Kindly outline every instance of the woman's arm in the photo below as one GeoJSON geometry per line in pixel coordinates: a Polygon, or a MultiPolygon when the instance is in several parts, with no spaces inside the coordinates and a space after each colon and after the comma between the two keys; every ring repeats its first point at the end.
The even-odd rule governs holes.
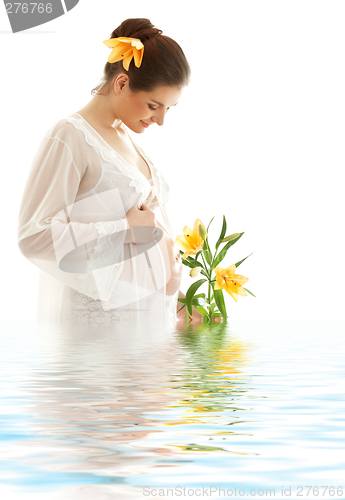
{"type": "MultiPolygon", "coordinates": [[[[129,227],[118,190],[107,191],[96,196],[75,201],[87,159],[82,158],[78,161],[65,140],[78,147],[78,138],[62,130],[61,136],[46,136],[42,141],[34,159],[25,188],[19,213],[18,228],[18,245],[24,256],[41,269],[69,286],[93,298],[99,299],[101,296],[90,266],[93,253],[96,247],[102,250],[106,242],[103,236],[112,235],[111,243],[120,258],[125,237],[129,227]],[[78,277],[80,273],[89,275],[87,287],[78,277]],[[111,207],[104,211],[104,206],[111,207]]],[[[121,264],[117,264],[114,274],[121,272],[121,264]]]]}

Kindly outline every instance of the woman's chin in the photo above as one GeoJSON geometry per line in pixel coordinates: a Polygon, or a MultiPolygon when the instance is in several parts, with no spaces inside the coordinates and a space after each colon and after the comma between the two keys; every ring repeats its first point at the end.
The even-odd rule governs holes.
{"type": "Polygon", "coordinates": [[[145,128],[140,123],[138,124],[133,124],[125,123],[123,120],[123,124],[129,129],[133,132],[139,134],[141,134],[145,132],[145,128]]]}

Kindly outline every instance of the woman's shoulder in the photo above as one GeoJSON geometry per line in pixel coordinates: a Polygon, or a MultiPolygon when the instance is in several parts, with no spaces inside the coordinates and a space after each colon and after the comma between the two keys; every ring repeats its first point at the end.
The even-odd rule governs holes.
{"type": "Polygon", "coordinates": [[[82,138],[82,134],[78,130],[75,125],[76,116],[75,113],[71,113],[71,114],[57,120],[50,126],[45,135],[46,138],[57,138],[67,143],[71,140],[74,141],[82,138]]]}

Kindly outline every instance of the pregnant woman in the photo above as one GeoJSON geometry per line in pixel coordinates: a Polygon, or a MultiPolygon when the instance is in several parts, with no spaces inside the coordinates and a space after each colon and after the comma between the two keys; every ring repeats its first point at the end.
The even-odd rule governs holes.
{"type": "MultiPolygon", "coordinates": [[[[182,49],[175,41],[164,35],[146,19],[127,19],[103,43],[112,49],[104,69],[103,82],[92,91],[93,97],[83,108],[56,122],[46,133],[35,156],[25,188],[19,215],[18,243],[23,255],[40,268],[37,320],[42,321],[62,321],[82,323],[115,323],[122,320],[149,321],[156,319],[175,321],[181,305],[176,298],[185,296],[180,290],[182,262],[170,223],[167,203],[169,186],[159,170],[131,137],[127,129],[140,134],[154,124],[163,125],[167,111],[178,102],[184,87],[188,84],[190,69],[182,49]]],[[[193,308],[193,319],[199,320],[199,313],[193,308]]]]}

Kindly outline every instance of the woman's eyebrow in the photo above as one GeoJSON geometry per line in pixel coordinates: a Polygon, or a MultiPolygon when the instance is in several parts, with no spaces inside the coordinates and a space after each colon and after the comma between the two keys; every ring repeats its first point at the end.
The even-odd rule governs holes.
{"type": "MultiPolygon", "coordinates": [[[[154,101],[152,98],[152,101],[156,104],[160,106],[165,107],[164,104],[158,103],[160,102],[154,101]]],[[[172,105],[175,106],[179,103],[174,104],[176,105],[172,105]]]]}

